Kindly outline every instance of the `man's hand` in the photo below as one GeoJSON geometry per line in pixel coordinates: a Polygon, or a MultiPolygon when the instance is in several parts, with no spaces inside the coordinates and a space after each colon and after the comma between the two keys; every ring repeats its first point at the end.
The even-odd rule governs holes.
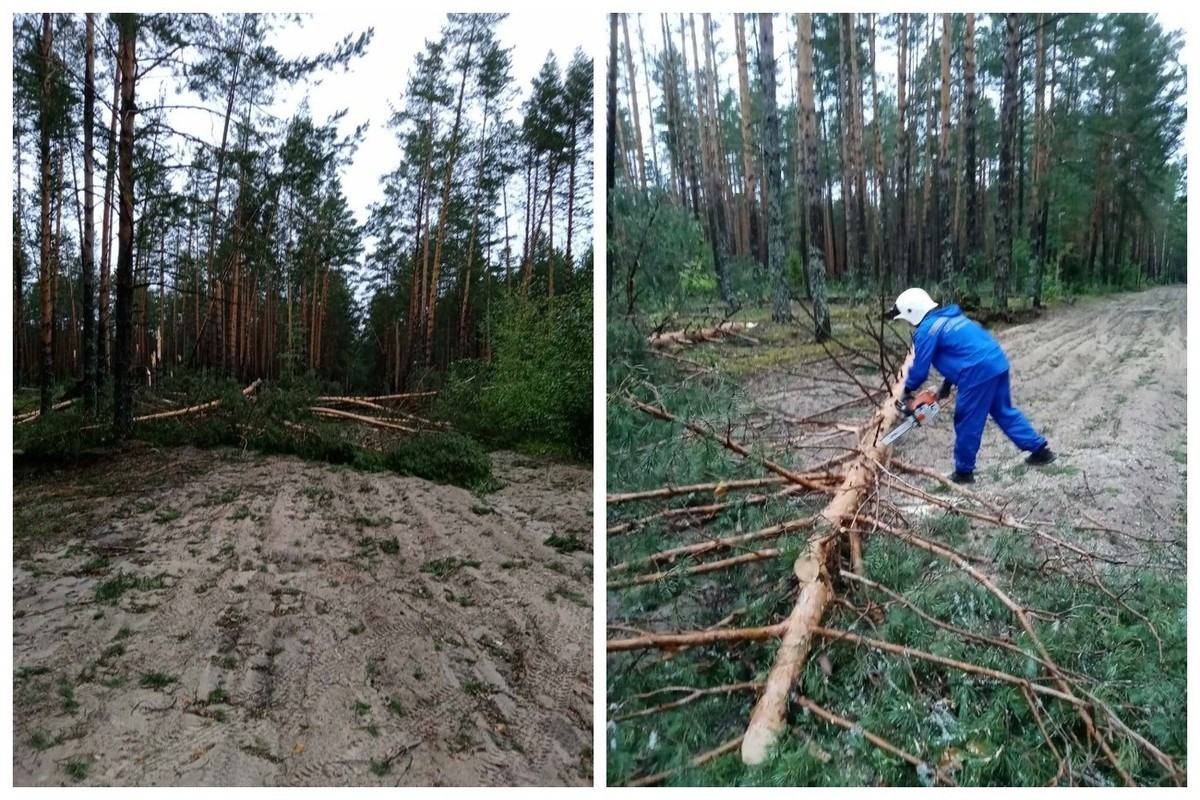
{"type": "Polygon", "coordinates": [[[914,395],[912,391],[906,390],[900,399],[896,401],[896,407],[898,412],[904,417],[912,416],[914,412],[911,406],[914,395]]]}
{"type": "Polygon", "coordinates": [[[952,385],[948,379],[944,379],[939,391],[938,396],[939,401],[947,399],[951,395],[952,385]]]}

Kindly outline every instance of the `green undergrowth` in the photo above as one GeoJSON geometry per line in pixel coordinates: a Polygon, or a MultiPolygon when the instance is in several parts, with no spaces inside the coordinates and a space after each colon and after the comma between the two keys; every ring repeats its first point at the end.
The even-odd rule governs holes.
{"type": "Polygon", "coordinates": [[[590,284],[566,295],[524,301],[499,299],[487,317],[492,349],[489,360],[464,359],[453,364],[434,404],[435,414],[489,447],[590,462],[593,450],[593,338],[592,293],[590,284]]]}
{"type": "MultiPolygon", "coordinates": [[[[932,784],[935,765],[963,786],[1075,784],[1120,785],[1120,777],[1088,739],[1075,707],[1046,695],[1036,697],[1043,724],[1070,771],[1063,774],[1020,687],[859,643],[817,639],[795,691],[857,726],[846,731],[791,703],[785,731],[767,764],[745,767],[735,750],[693,768],[688,761],[743,734],[758,692],[741,690],[704,696],[678,708],[622,719],[618,717],[683,698],[687,692],[648,693],[670,687],[712,688],[765,679],[776,655],[777,641],[726,643],[665,654],[655,649],[611,653],[607,670],[607,783],[619,785],[672,769],[664,784],[693,786],[916,786],[932,784]],[[863,734],[874,733],[923,762],[919,768],[874,746],[863,734]]],[[[934,515],[916,525],[922,536],[974,555],[976,567],[1028,610],[1036,632],[1052,658],[1136,731],[1186,768],[1186,586],[1184,576],[1152,566],[1110,567],[1101,573],[1109,593],[1065,574],[1032,549],[1027,534],[998,529],[955,515],[934,515]]],[[[796,599],[792,560],[806,545],[803,531],[745,546],[778,548],[781,556],[705,575],[684,575],[689,559],[613,572],[611,568],[671,547],[742,533],[809,516],[820,508],[822,499],[786,498],[751,506],[747,497],[777,491],[771,486],[721,495],[733,505],[702,528],[681,529],[656,519],[633,531],[608,538],[609,624],[649,632],[697,631],[711,626],[754,627],[784,620],[796,599]],[[613,582],[655,572],[662,574],[650,585],[622,587],[613,582]]],[[[763,471],[714,442],[632,408],[623,398],[629,394],[754,447],[741,431],[751,401],[722,372],[694,373],[648,355],[641,336],[623,322],[609,322],[610,350],[607,459],[610,493],[761,476],[763,471]]],[[[970,576],[951,562],[881,533],[864,540],[864,575],[897,593],[937,621],[1012,644],[1018,652],[976,641],[937,626],[878,590],[840,578],[821,625],[982,666],[1053,687],[1054,680],[1036,659],[1037,649],[1012,612],[970,576]]],[[[1164,768],[1123,736],[1108,738],[1121,765],[1140,785],[1170,784],[1164,768]]],[[[608,526],[639,520],[668,507],[714,503],[719,498],[709,493],[609,506],[608,526]]],[[[610,639],[637,635],[617,626],[610,639]]]]}
{"type": "MultiPolygon", "coordinates": [[[[357,425],[315,417],[309,410],[325,387],[306,381],[261,385],[250,400],[237,383],[205,381],[192,377],[162,384],[154,396],[141,394],[137,414],[185,408],[219,399],[221,405],[203,412],[135,423],[134,439],[156,447],[231,447],[268,454],[296,456],[310,461],[345,465],[365,471],[388,471],[481,491],[497,488],[488,451],[474,439],[456,431],[388,436],[365,433],[357,425]]],[[[103,459],[111,446],[111,406],[106,407],[93,419],[74,406],[14,428],[14,447],[19,465],[52,467],[103,459]]]]}

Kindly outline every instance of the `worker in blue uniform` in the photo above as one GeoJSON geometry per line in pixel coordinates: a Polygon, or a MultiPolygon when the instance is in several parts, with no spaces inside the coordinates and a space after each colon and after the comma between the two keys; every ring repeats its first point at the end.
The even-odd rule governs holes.
{"type": "Polygon", "coordinates": [[[910,404],[914,394],[926,379],[931,365],[944,377],[938,399],[948,398],[952,386],[959,386],[954,416],[955,436],[954,456],[955,470],[948,478],[957,483],[972,483],[983,430],[989,415],[1019,449],[1030,453],[1025,462],[1036,466],[1052,463],[1056,458],[1044,437],[1037,433],[1022,413],[1012,405],[1009,378],[1009,364],[1004,352],[994,338],[977,323],[965,316],[957,304],[942,308],[921,288],[909,288],[899,295],[892,311],[893,319],[903,319],[913,326],[914,357],[905,382],[903,398],[896,404],[902,413],[911,414],[910,404]]]}

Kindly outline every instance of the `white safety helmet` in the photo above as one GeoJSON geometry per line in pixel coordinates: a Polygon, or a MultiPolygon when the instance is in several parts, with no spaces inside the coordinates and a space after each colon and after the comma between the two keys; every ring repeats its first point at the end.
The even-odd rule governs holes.
{"type": "Polygon", "coordinates": [[[907,321],[914,327],[920,323],[927,313],[938,305],[922,288],[910,288],[901,293],[897,298],[894,307],[891,311],[893,320],[897,318],[907,321]]]}

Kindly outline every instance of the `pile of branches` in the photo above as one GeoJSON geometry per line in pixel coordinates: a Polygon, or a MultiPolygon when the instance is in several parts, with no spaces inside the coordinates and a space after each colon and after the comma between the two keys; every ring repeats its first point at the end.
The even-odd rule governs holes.
{"type": "MultiPolygon", "coordinates": [[[[385,430],[414,434],[436,432],[450,429],[448,423],[428,419],[404,409],[407,405],[435,398],[437,391],[426,391],[374,396],[318,396],[307,410],[315,416],[328,419],[347,421],[385,430]]],[[[217,399],[183,407],[166,397],[152,396],[141,398],[144,404],[173,407],[168,410],[149,411],[135,416],[134,422],[147,422],[202,414],[220,408],[224,401],[217,399]]],[[[40,412],[36,410],[14,416],[14,424],[19,425],[31,422],[39,418],[40,412]]],[[[258,378],[242,390],[242,395],[253,400],[254,394],[263,382],[258,378]]],[[[62,410],[74,404],[75,400],[67,400],[53,406],[51,410],[62,410]]],[[[88,426],[88,430],[100,426],[88,426]]]]}
{"type": "MultiPolygon", "coordinates": [[[[1185,786],[1186,774],[1178,763],[1125,720],[1126,709],[1099,697],[1098,680],[1063,667],[1052,657],[1031,617],[1037,612],[1005,588],[985,560],[918,532],[895,497],[967,517],[974,526],[1018,531],[1045,557],[1044,570],[1057,570],[1104,593],[1158,635],[1152,623],[1106,586],[1104,566],[1113,560],[1065,539],[1051,524],[1018,519],[990,499],[952,483],[930,470],[898,460],[880,440],[898,421],[895,405],[912,359],[911,350],[900,368],[889,371],[880,329],[880,387],[865,386],[846,369],[874,410],[866,420],[851,426],[828,421],[845,403],[800,421],[824,420],[826,437],[851,437],[839,455],[795,470],[763,456],[761,449],[705,422],[679,418],[660,402],[648,403],[627,392],[620,400],[652,417],[677,424],[686,436],[713,442],[764,470],[764,477],[607,495],[610,511],[634,502],[666,504],[681,496],[711,495],[715,502],[663,507],[633,520],[621,517],[607,529],[609,538],[635,536],[646,529],[697,530],[698,541],[608,566],[610,593],[695,576],[718,587],[722,570],[791,557],[790,607],[772,624],[744,627],[733,625],[743,610],[730,607],[719,623],[697,630],[664,630],[660,620],[610,619],[607,649],[610,654],[639,652],[666,660],[687,649],[732,647],[745,642],[778,642],[767,678],[717,686],[666,686],[629,698],[610,698],[611,722],[660,714],[703,699],[754,691],[758,698],[741,734],[690,759],[693,768],[736,750],[746,766],[765,763],[788,725],[789,706],[859,735],[873,746],[912,765],[927,783],[955,784],[954,765],[931,763],[888,740],[888,730],[867,730],[802,694],[803,675],[816,642],[838,642],[936,665],[938,669],[966,674],[981,682],[1016,686],[1027,702],[1046,746],[1058,761],[1057,784],[1095,783],[1100,772],[1131,786],[1137,782],[1124,763],[1132,750],[1156,761],[1167,781],[1185,786]],[[936,618],[899,592],[872,579],[863,566],[863,541],[868,537],[884,537],[918,550],[962,575],[1006,610],[1025,647],[1008,638],[966,630],[936,618]],[[1021,675],[828,626],[823,619],[832,604],[851,606],[851,590],[868,588],[975,647],[1000,649],[1026,658],[1030,667],[1021,675]],[[783,498],[807,498],[819,510],[754,531],[728,536],[706,535],[703,526],[731,510],[783,498]],[[1047,708],[1052,705],[1077,719],[1074,725],[1052,725],[1047,708]],[[934,495],[916,483],[923,478],[937,482],[948,494],[934,495]],[[780,542],[788,537],[805,537],[798,556],[780,542]],[[674,698],[656,705],[645,702],[665,694],[674,698]]],[[[653,785],[672,779],[677,768],[632,778],[630,785],[653,785]]],[[[610,655],[610,673],[619,663],[610,655]]]]}
{"type": "Polygon", "coordinates": [[[428,401],[437,395],[437,391],[427,391],[375,396],[321,396],[316,398],[317,404],[309,408],[314,415],[328,419],[345,420],[385,430],[416,434],[448,430],[450,425],[444,422],[434,421],[403,409],[404,404],[416,401],[428,401]],[[353,412],[344,408],[354,408],[353,412]]]}

